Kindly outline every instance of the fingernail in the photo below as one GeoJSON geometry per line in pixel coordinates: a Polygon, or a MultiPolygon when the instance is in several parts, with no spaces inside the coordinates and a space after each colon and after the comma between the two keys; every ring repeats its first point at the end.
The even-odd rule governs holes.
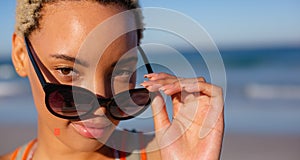
{"type": "Polygon", "coordinates": [[[144,78],[149,78],[149,74],[145,74],[147,75],[144,75],[144,78]]]}
{"type": "Polygon", "coordinates": [[[150,76],[150,78],[157,75],[156,73],[148,73],[150,74],[145,74],[144,76],[145,78],[149,78],[150,76]]]}

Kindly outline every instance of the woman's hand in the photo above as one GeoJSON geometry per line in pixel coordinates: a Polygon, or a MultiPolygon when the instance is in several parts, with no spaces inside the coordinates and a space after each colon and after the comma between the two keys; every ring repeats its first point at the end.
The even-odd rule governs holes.
{"type": "Polygon", "coordinates": [[[152,92],[161,91],[172,97],[173,109],[173,121],[169,120],[164,101],[161,95],[158,94],[154,99],[152,103],[152,107],[154,116],[154,123],[159,147],[162,159],[167,160],[171,159],[178,160],[184,159],[193,160],[210,159],[214,160],[219,158],[221,150],[224,126],[223,111],[224,102],[223,99],[222,89],[211,84],[206,83],[204,78],[180,78],[164,73],[152,73],[145,76],[150,80],[141,84],[152,92]]]}

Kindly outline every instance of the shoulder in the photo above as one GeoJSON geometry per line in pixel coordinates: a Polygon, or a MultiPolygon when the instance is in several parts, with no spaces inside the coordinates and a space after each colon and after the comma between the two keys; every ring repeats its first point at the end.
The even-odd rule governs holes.
{"type": "Polygon", "coordinates": [[[17,159],[15,158],[19,159],[20,157],[20,156],[24,158],[23,154],[27,155],[32,152],[33,147],[36,147],[37,141],[35,138],[34,140],[33,140],[26,144],[20,147],[16,148],[13,152],[3,155],[0,156],[0,160],[6,160],[17,159]]]}
{"type": "Polygon", "coordinates": [[[148,152],[147,155],[148,160],[149,159],[153,159],[160,160],[161,158],[160,151],[158,150],[156,151],[148,152]]]}
{"type": "Polygon", "coordinates": [[[2,155],[0,156],[0,160],[10,160],[13,153],[7,153],[9,154],[2,155]]]}

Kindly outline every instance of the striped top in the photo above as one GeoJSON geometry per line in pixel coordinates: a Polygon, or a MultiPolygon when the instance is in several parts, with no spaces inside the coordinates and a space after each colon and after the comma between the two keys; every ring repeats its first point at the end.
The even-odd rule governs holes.
{"type": "Polygon", "coordinates": [[[11,160],[32,160],[33,154],[37,146],[37,140],[35,140],[37,139],[33,140],[25,145],[23,145],[23,146],[16,149],[12,155],[11,160]]]}
{"type": "MultiPolygon", "coordinates": [[[[11,157],[11,160],[32,160],[34,152],[37,146],[37,140],[35,139],[24,145],[16,149],[13,153],[11,157]]],[[[147,155],[145,151],[145,149],[142,149],[140,153],[138,154],[133,153],[129,155],[128,155],[124,152],[119,151],[115,150],[114,149],[114,154],[116,158],[114,159],[119,160],[147,160],[147,155]]]]}

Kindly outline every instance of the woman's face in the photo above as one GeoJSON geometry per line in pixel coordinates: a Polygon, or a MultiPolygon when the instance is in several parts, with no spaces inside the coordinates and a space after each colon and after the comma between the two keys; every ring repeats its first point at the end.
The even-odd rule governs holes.
{"type": "MultiPolygon", "coordinates": [[[[86,52],[85,55],[77,56],[81,46],[89,33],[99,24],[108,18],[125,10],[120,7],[113,5],[104,6],[96,2],[78,1],[59,1],[55,3],[45,5],[42,11],[42,16],[39,29],[33,31],[29,38],[36,53],[43,64],[61,84],[74,84],[92,91],[96,94],[103,97],[112,97],[111,84],[111,76],[114,66],[120,57],[126,52],[136,46],[137,42],[137,35],[134,31],[120,37],[108,46],[104,53],[99,53],[101,57],[96,65],[89,65],[89,61],[96,55],[88,55],[86,52]],[[94,72],[88,74],[89,70],[94,72]],[[76,64],[78,62],[85,62],[76,64]]],[[[45,103],[45,95],[37,76],[28,58],[27,60],[28,74],[34,99],[38,113],[38,137],[40,141],[39,145],[46,144],[55,144],[56,149],[62,149],[66,148],[79,151],[93,151],[99,149],[113,131],[118,122],[114,120],[106,118],[104,107],[100,107],[94,113],[93,117],[89,119],[80,121],[70,121],[56,117],[47,110],[45,103]]],[[[106,32],[102,35],[102,40],[110,39],[110,33],[106,32]]],[[[47,77],[42,69],[47,82],[52,82],[47,77]]],[[[110,30],[113,32],[113,25],[110,30]]]]}

